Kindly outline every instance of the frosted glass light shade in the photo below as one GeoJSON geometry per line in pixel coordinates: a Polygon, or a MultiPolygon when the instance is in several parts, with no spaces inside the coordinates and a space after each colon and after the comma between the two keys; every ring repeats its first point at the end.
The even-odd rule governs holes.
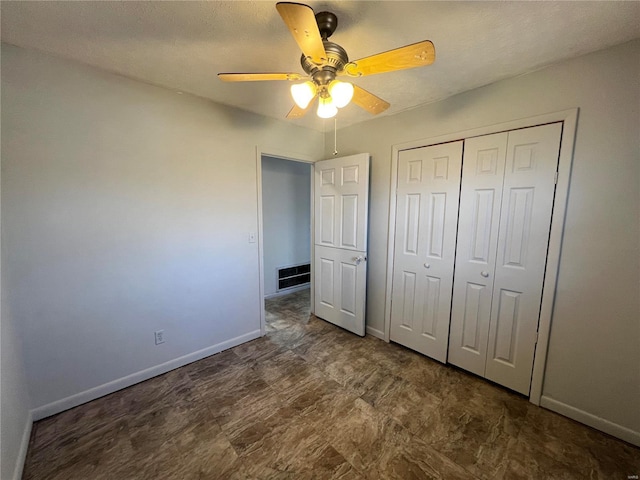
{"type": "Polygon", "coordinates": [[[354,87],[351,83],[338,81],[333,81],[329,87],[329,92],[331,96],[336,107],[341,108],[347,105],[351,100],[353,96],[354,91],[354,87]]]}
{"type": "Polygon", "coordinates": [[[337,113],[337,108],[330,97],[325,98],[320,98],[318,106],[317,115],[321,118],[330,118],[334,117],[337,113]]]}
{"type": "Polygon", "coordinates": [[[309,104],[316,94],[316,87],[312,82],[308,81],[301,84],[295,84],[291,86],[291,92],[293,99],[297,106],[305,110],[309,104]]]}

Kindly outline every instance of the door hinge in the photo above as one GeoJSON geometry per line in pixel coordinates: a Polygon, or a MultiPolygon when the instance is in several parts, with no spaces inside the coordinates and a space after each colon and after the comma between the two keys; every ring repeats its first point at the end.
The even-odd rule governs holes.
{"type": "Polygon", "coordinates": [[[557,185],[559,172],[557,171],[556,170],[554,180],[554,184],[557,185]]]}

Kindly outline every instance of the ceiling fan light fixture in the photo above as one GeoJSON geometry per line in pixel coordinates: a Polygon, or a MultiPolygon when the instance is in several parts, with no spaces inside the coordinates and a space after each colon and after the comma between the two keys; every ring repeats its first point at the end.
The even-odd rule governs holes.
{"type": "Polygon", "coordinates": [[[354,92],[354,87],[351,83],[334,80],[329,86],[329,93],[334,103],[337,108],[342,108],[349,104],[353,96],[354,92]]]}
{"type": "MultiPolygon", "coordinates": [[[[320,97],[317,112],[321,118],[331,118],[337,114],[337,109],[345,107],[353,100],[356,105],[374,115],[379,114],[389,108],[389,103],[358,86],[347,82],[339,82],[334,79],[341,76],[359,77],[425,66],[433,63],[435,59],[435,50],[432,42],[428,40],[421,41],[352,61],[343,47],[329,40],[338,25],[337,16],[329,11],[315,13],[312,7],[292,1],[278,1],[276,8],[302,52],[299,63],[310,80],[291,86],[291,93],[296,105],[287,113],[287,118],[294,119],[303,117],[316,97],[320,97]]],[[[273,81],[273,80],[304,81],[304,76],[297,73],[274,72],[272,73],[218,73],[218,79],[228,82],[273,81]]]]}
{"type": "Polygon", "coordinates": [[[291,94],[296,105],[302,109],[306,109],[309,104],[316,94],[316,88],[313,82],[308,81],[301,84],[295,84],[291,86],[291,94]]]}
{"type": "Polygon", "coordinates": [[[319,102],[317,112],[318,117],[327,119],[334,117],[337,113],[337,108],[330,96],[329,96],[319,98],[319,102]]]}

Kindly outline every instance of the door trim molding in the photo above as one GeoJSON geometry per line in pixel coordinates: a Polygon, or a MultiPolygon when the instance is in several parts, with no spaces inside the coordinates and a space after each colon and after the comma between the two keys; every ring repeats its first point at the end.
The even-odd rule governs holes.
{"type": "MultiPolygon", "coordinates": [[[[316,160],[309,156],[304,154],[289,151],[274,147],[256,145],[256,184],[257,206],[258,234],[258,266],[259,288],[260,320],[260,335],[264,336],[266,332],[265,305],[264,290],[265,292],[264,281],[263,216],[262,187],[262,157],[264,156],[313,165],[316,160]]],[[[310,175],[310,185],[311,203],[310,208],[311,234],[310,238],[311,272],[310,284],[311,292],[311,313],[314,313],[314,282],[313,278],[314,238],[314,176],[312,171],[310,175]]]]}
{"type": "Polygon", "coordinates": [[[461,140],[473,137],[537,126],[550,123],[563,122],[558,169],[558,176],[552,213],[546,272],[544,279],[537,344],[534,358],[531,387],[529,401],[540,406],[542,391],[558,272],[564,227],[564,223],[577,124],[579,108],[575,108],[487,126],[392,145],[392,154],[390,182],[386,280],[384,340],[390,342],[391,300],[395,243],[396,206],[398,157],[401,151],[461,140]]]}

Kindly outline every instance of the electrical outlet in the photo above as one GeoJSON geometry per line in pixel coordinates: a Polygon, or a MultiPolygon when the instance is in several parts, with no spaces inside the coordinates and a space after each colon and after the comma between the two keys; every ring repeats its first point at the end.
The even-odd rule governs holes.
{"type": "Polygon", "coordinates": [[[164,330],[159,330],[154,332],[155,338],[155,344],[157,345],[165,343],[165,339],[164,330]]]}

